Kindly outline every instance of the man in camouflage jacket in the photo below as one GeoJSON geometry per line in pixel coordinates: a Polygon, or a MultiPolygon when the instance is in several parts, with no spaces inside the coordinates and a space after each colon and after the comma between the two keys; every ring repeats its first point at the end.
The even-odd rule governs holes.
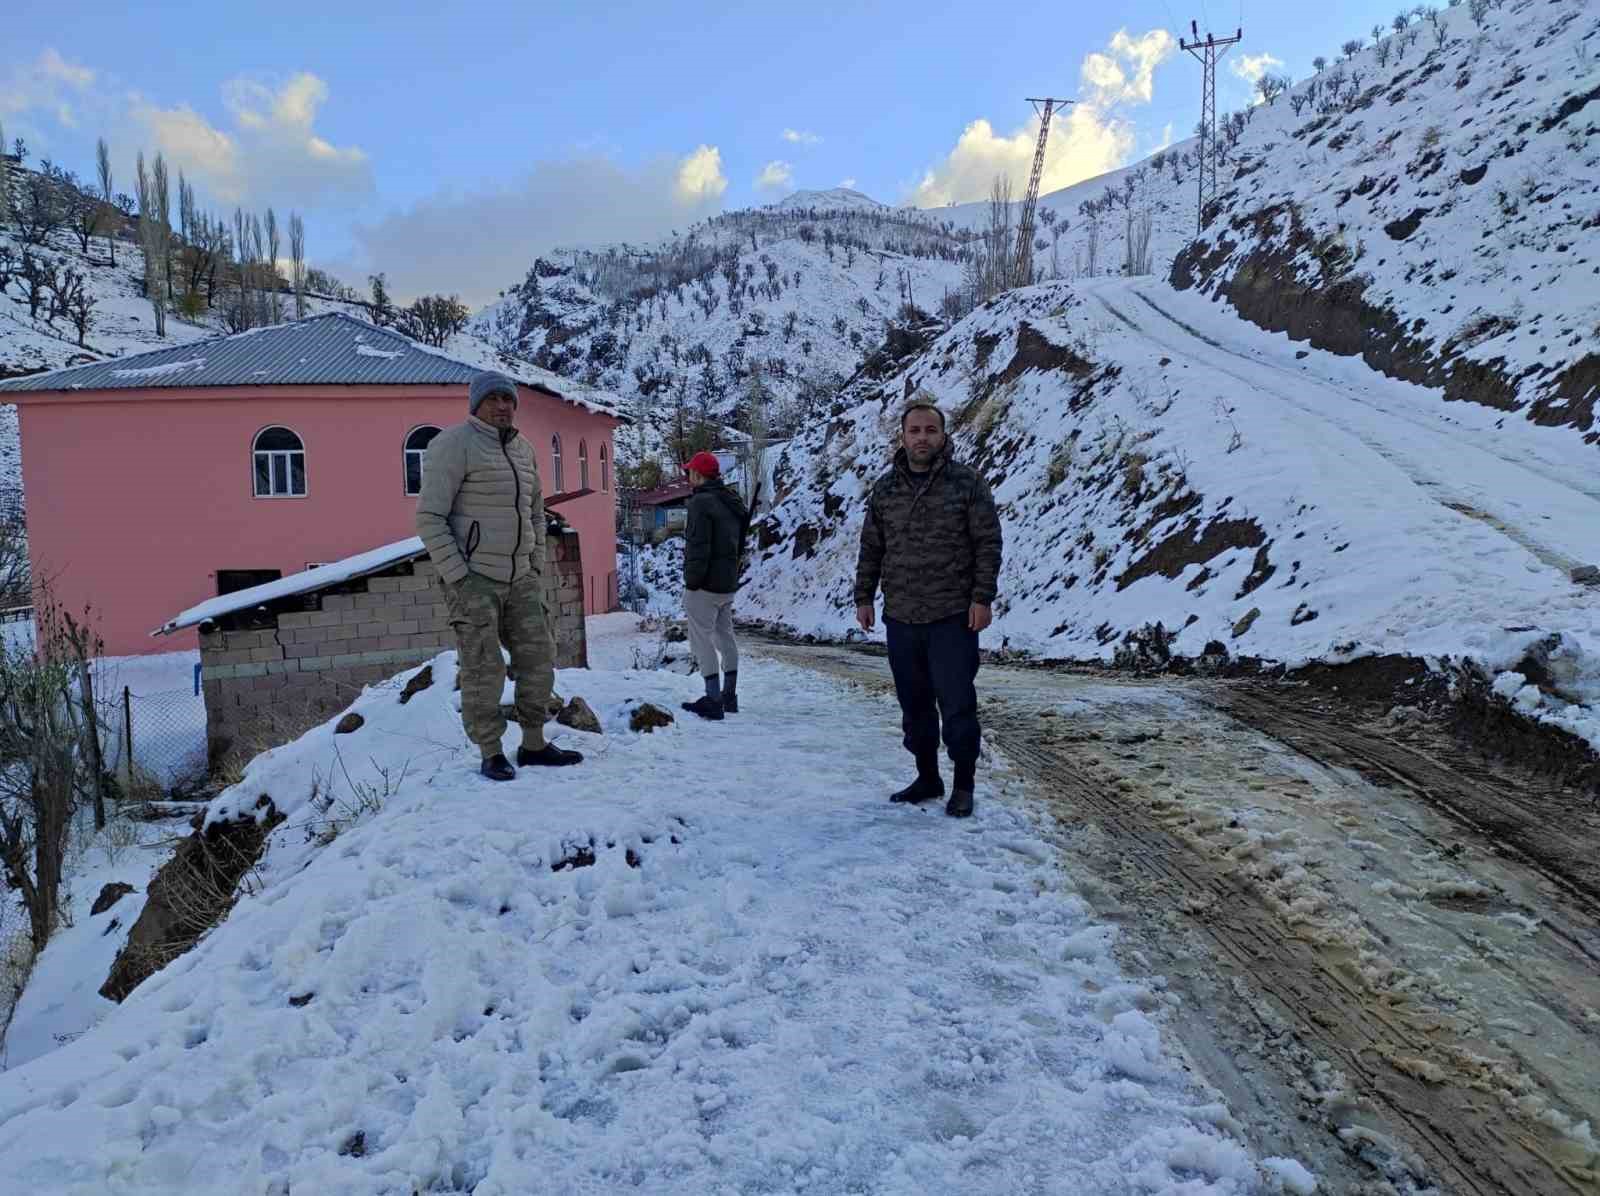
{"type": "Polygon", "coordinates": [[[891,668],[903,718],[904,745],[917,759],[917,780],[891,797],[894,801],[916,803],[945,794],[937,757],[941,733],[956,772],[946,813],[960,818],[971,814],[980,737],[975,680],[979,665],[979,634],[990,624],[1002,554],[1001,526],[989,487],[973,469],[953,459],[941,412],[930,401],[911,404],[902,415],[902,442],[891,469],[870,490],[862,531],[854,594],[859,625],[869,632],[875,623],[874,600],[880,585],[884,596],[884,620],[891,668]]]}

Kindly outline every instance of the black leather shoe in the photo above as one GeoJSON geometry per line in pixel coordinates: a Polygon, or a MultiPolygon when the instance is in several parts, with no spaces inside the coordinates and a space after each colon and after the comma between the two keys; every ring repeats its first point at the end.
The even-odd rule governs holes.
{"type": "Polygon", "coordinates": [[[681,705],[683,709],[705,719],[713,721],[721,721],[724,716],[724,707],[722,701],[705,696],[693,702],[686,702],[681,705]]]}
{"type": "Polygon", "coordinates": [[[907,787],[891,795],[890,802],[915,804],[942,796],[945,792],[942,779],[936,775],[930,776],[919,773],[916,779],[907,787]]]}
{"type": "Polygon", "coordinates": [[[504,754],[496,754],[483,760],[480,766],[480,771],[483,776],[494,781],[509,781],[515,778],[515,770],[508,761],[504,754]]]}
{"type": "Polygon", "coordinates": [[[576,765],[583,760],[582,754],[576,751],[562,749],[552,744],[547,744],[536,751],[525,748],[518,748],[517,759],[518,766],[563,766],[576,765]]]}
{"type": "Polygon", "coordinates": [[[948,816],[955,817],[969,817],[973,813],[974,805],[974,796],[972,790],[962,789],[955,789],[946,805],[945,811],[948,816]]]}

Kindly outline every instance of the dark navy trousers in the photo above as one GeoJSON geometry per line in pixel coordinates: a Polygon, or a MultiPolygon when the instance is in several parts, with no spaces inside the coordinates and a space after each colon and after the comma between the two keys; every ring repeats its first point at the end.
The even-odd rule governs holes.
{"type": "Polygon", "coordinates": [[[964,612],[927,625],[904,623],[885,618],[888,655],[901,712],[905,748],[920,759],[937,756],[942,730],[943,742],[958,771],[973,769],[979,757],[980,735],[975,680],[979,667],[979,635],[968,628],[968,614],[964,612]]]}

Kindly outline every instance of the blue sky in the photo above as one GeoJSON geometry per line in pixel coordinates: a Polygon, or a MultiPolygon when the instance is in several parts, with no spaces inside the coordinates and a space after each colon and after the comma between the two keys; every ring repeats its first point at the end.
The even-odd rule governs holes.
{"type": "Polygon", "coordinates": [[[7,16],[8,65],[0,66],[0,123],[35,150],[89,175],[96,135],[109,138],[121,183],[131,182],[133,151],[164,152],[218,208],[273,205],[305,214],[310,257],[360,284],[369,268],[385,268],[399,294],[455,290],[476,304],[521,277],[534,254],[555,244],[655,237],[717,210],[772,201],[791,189],[852,184],[881,201],[932,204],[981,198],[996,170],[1024,176],[1032,140],[1026,95],[1052,94],[1083,101],[1053,145],[1046,186],[1072,183],[1185,136],[1197,120],[1200,66],[1170,40],[1191,15],[1221,34],[1244,22],[1247,40],[1225,57],[1218,97],[1221,110],[1247,103],[1251,85],[1229,67],[1251,65],[1303,78],[1313,58],[1391,18],[1399,0],[1315,5],[1137,0],[1119,5],[924,3],[784,4],[641,3],[583,4],[391,3],[376,20],[366,5],[284,3],[260,6],[99,3],[60,6],[25,0],[7,16]]]}

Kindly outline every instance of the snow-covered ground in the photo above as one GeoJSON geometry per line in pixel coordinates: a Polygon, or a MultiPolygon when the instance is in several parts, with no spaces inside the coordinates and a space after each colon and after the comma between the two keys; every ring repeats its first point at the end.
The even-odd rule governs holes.
{"type": "MultiPolygon", "coordinates": [[[[497,786],[477,778],[456,710],[453,653],[432,661],[433,684],[402,706],[396,681],[367,690],[354,706],[366,725],[336,738],[331,723],[258,758],[210,812],[228,818],[268,792],[287,818],[227,921],[75,1039],[0,1076],[0,1147],[15,1185],[62,1193],[213,1192],[222,1175],[233,1192],[562,1191],[742,1192],[746,1191],[1212,1193],[1310,1192],[1310,1177],[1293,1160],[1255,1160],[1235,1138],[1230,1113],[1192,1080],[1161,1036],[1162,981],[1120,974],[1109,953],[1116,931],[1095,918],[1056,863],[1043,821],[1001,761],[983,771],[976,817],[966,823],[884,801],[905,774],[893,702],[769,661],[746,665],[740,717],[633,734],[627,713],[644,700],[675,710],[695,684],[663,672],[562,671],[557,686],[592,703],[605,734],[561,733],[586,763],[497,786]]],[[[621,617],[597,626],[592,653],[610,664],[641,643],[621,617]]]]}

